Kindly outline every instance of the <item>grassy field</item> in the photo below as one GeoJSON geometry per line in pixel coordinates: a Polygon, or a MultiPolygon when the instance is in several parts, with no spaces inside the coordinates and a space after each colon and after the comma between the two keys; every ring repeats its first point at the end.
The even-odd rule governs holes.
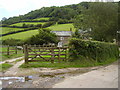
{"type": "MultiPolygon", "coordinates": [[[[3,40],[10,38],[19,39],[23,40],[28,38],[32,36],[33,35],[37,34],[38,32],[38,30],[30,30],[32,31],[27,31],[18,33],[5,36],[2,37],[3,40]]],[[[59,25],[55,25],[48,27],[48,28],[54,31],[69,31],[71,27],[73,32],[74,30],[75,32],[75,29],[73,25],[74,24],[57,24],[59,25]]],[[[0,39],[1,39],[1,38],[0,37],[0,39]]]]}
{"type": "Polygon", "coordinates": [[[72,23],[70,24],[61,24],[55,25],[48,27],[50,29],[54,31],[69,31],[71,27],[73,32],[75,31],[75,29],[72,23]]]}
{"type": "Polygon", "coordinates": [[[32,31],[27,31],[18,33],[5,36],[2,37],[3,40],[12,38],[17,39],[25,40],[26,39],[32,36],[33,35],[37,34],[38,32],[38,30],[30,30],[32,31]]]}
{"type": "Polygon", "coordinates": [[[14,31],[25,30],[22,28],[14,28],[4,27],[0,27],[1,30],[2,28],[2,32],[0,34],[4,34],[14,31]]]}
{"type": "Polygon", "coordinates": [[[46,17],[44,18],[37,18],[32,20],[49,20],[51,18],[46,17]]]}
{"type": "Polygon", "coordinates": [[[46,22],[19,22],[21,23],[16,23],[9,26],[22,26],[24,24],[35,24],[33,25],[42,24],[42,25],[46,22]]]}

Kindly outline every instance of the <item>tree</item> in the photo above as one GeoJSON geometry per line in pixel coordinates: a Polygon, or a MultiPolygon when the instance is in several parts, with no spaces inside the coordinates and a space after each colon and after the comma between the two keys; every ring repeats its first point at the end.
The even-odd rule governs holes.
{"type": "Polygon", "coordinates": [[[116,32],[118,29],[118,16],[117,18],[118,12],[118,5],[117,3],[105,2],[107,3],[100,2],[96,2],[94,3],[90,3],[90,7],[83,12],[82,11],[83,16],[80,16],[80,15],[76,18],[75,22],[75,26],[81,29],[86,30],[90,29],[92,30],[91,33],[92,38],[96,40],[103,41],[111,41],[116,38],[116,32]]]}
{"type": "Polygon", "coordinates": [[[5,17],[3,17],[2,20],[3,21],[7,20],[7,18],[5,17]]]}
{"type": "Polygon", "coordinates": [[[27,40],[26,39],[25,44],[29,44],[34,45],[34,44],[39,45],[47,44],[51,43],[55,43],[56,45],[57,41],[58,43],[57,36],[48,29],[40,29],[39,32],[39,34],[33,36],[27,40]]]}

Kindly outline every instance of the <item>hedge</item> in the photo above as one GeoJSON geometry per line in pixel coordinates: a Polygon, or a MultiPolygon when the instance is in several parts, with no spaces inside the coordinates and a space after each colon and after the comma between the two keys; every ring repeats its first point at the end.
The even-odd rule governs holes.
{"type": "Polygon", "coordinates": [[[38,27],[30,27],[32,28],[27,28],[23,30],[14,31],[10,31],[10,32],[4,34],[0,34],[0,37],[12,34],[14,34],[27,31],[34,30],[38,29],[38,27]]]}
{"type": "Polygon", "coordinates": [[[119,56],[119,50],[117,45],[116,44],[103,42],[97,41],[83,40],[75,38],[72,38],[70,41],[69,46],[70,44],[69,55],[70,60],[75,60],[79,58],[81,57],[79,56],[83,56],[89,59],[92,59],[98,62],[103,62],[109,59],[113,59],[111,58],[117,59],[119,56]]]}

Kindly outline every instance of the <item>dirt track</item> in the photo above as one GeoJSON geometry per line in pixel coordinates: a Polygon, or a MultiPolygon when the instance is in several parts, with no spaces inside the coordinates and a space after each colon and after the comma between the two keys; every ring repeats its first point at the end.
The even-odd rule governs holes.
{"type": "Polygon", "coordinates": [[[68,68],[62,69],[44,68],[17,68],[24,62],[23,60],[18,62],[15,65],[2,74],[1,75],[1,76],[8,77],[21,77],[23,78],[22,82],[18,80],[14,79],[6,80],[2,80],[3,82],[3,87],[14,88],[53,88],[51,87],[56,88],[117,88],[118,86],[118,82],[117,84],[118,78],[118,66],[117,62],[112,64],[113,65],[106,66],[108,67],[104,66],[91,67],[85,68],[68,68]]]}
{"type": "Polygon", "coordinates": [[[106,67],[101,68],[97,70],[92,71],[84,74],[68,78],[67,78],[63,81],[54,85],[53,88],[118,88],[118,65],[116,64],[112,64],[114,65],[110,65],[106,67]]]}

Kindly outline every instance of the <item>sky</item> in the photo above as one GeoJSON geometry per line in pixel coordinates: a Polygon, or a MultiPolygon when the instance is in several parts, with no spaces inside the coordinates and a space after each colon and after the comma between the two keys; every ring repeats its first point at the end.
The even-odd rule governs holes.
{"type": "Polygon", "coordinates": [[[39,9],[43,7],[57,6],[61,6],[73,4],[77,4],[83,1],[89,1],[87,0],[0,0],[0,20],[4,17],[8,18],[10,17],[22,15],[26,14],[31,11],[34,10],[39,9]]]}

